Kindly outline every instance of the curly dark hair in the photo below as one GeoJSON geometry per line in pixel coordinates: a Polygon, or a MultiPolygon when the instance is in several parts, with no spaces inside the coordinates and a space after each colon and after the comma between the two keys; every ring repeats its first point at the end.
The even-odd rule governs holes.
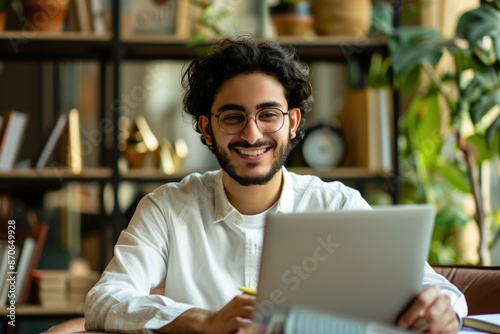
{"type": "MultiPolygon", "coordinates": [[[[248,36],[240,36],[231,38],[225,38],[213,45],[208,53],[193,60],[189,63],[182,76],[182,84],[186,91],[184,97],[184,110],[187,114],[191,115],[194,129],[200,133],[198,126],[198,120],[201,115],[210,115],[215,96],[224,82],[240,74],[262,73],[273,77],[283,86],[289,109],[300,108],[302,118],[297,130],[295,138],[291,139],[292,148],[304,137],[306,116],[311,111],[313,99],[308,65],[299,61],[294,49],[288,46],[281,45],[276,41],[248,36]]],[[[202,135],[201,141],[207,145],[202,135]]]]}

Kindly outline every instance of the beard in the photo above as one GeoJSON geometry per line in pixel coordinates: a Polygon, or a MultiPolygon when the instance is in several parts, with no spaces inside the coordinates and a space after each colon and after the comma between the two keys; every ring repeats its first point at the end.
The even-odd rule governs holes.
{"type": "MultiPolygon", "coordinates": [[[[289,140],[287,144],[277,151],[274,157],[274,160],[270,167],[269,171],[264,175],[247,177],[238,175],[234,166],[229,160],[228,155],[217,143],[213,138],[213,147],[212,151],[216,157],[222,169],[233,179],[242,186],[263,185],[267,184],[282,167],[285,163],[293,147],[289,140]]],[[[262,142],[251,145],[246,142],[241,142],[239,143],[234,143],[228,147],[230,148],[236,146],[248,148],[257,147],[263,144],[271,144],[268,142],[264,143],[262,142]]],[[[253,167],[259,164],[250,162],[246,164],[249,167],[253,167]]],[[[274,147],[275,143],[271,143],[274,147]]]]}

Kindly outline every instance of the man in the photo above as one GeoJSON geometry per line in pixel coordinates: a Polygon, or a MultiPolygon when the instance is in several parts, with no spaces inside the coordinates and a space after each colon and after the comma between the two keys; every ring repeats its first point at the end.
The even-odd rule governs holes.
{"type": "MultiPolygon", "coordinates": [[[[192,116],[194,124],[202,139],[218,160],[222,170],[188,176],[179,183],[165,184],[142,199],[127,229],[123,231],[116,245],[114,257],[95,286],[88,294],[85,312],[87,329],[102,329],[114,331],[156,330],[161,332],[242,333],[248,330],[255,303],[254,296],[239,293],[237,286],[256,286],[259,265],[264,217],[269,212],[292,212],[310,209],[370,209],[358,192],[338,182],[326,183],[314,176],[301,176],[288,172],[283,165],[291,149],[303,138],[305,117],[310,111],[313,98],[308,68],[297,60],[293,52],[271,41],[241,37],[223,40],[215,46],[210,54],[191,61],[183,76],[185,111],[192,116]],[[149,293],[159,286],[165,286],[162,295],[149,293]]],[[[436,333],[455,333],[460,325],[456,315],[463,316],[467,313],[463,295],[445,279],[438,275],[426,264],[423,291],[400,319],[398,326],[436,333]]]]}

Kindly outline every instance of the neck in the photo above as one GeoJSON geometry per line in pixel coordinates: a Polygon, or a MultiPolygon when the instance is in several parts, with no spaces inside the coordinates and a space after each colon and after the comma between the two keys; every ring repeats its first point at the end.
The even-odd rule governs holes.
{"type": "Polygon", "coordinates": [[[280,169],[268,183],[264,185],[242,186],[233,179],[224,171],[223,178],[223,182],[226,195],[229,201],[241,214],[250,215],[258,214],[269,208],[279,199],[282,187],[283,179],[282,171],[280,169]]]}

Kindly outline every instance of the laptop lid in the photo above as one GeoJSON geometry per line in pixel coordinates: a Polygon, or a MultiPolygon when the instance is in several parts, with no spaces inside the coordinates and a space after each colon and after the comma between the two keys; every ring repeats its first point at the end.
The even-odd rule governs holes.
{"type": "Polygon", "coordinates": [[[264,231],[264,238],[254,321],[266,322],[275,311],[285,311],[293,305],[330,313],[393,325],[401,313],[421,290],[424,266],[428,254],[434,220],[434,208],[429,205],[375,206],[373,210],[353,211],[323,211],[286,214],[271,214],[267,216],[264,231]]]}

